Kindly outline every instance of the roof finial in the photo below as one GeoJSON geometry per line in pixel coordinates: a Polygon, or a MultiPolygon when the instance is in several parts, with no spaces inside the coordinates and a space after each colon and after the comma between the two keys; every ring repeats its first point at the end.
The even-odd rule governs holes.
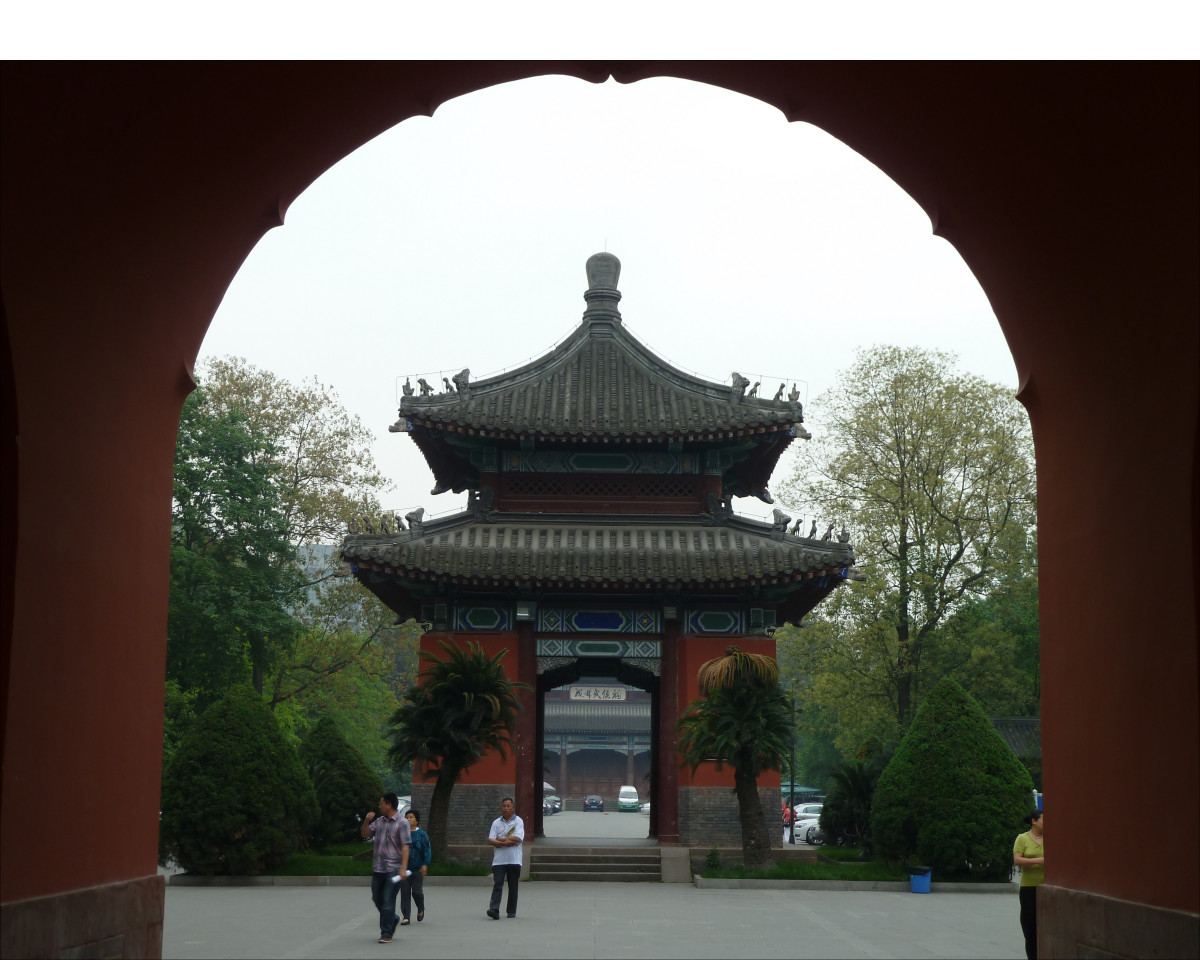
{"type": "Polygon", "coordinates": [[[583,296],[588,305],[583,315],[585,320],[611,320],[620,321],[621,317],[616,305],[622,297],[617,287],[621,265],[617,257],[610,253],[605,252],[592,255],[585,264],[589,287],[583,296]]]}

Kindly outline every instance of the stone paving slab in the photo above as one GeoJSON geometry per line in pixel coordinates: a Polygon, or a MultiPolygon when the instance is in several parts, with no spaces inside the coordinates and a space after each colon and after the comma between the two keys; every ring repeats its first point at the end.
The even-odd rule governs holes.
{"type": "MultiPolygon", "coordinates": [[[[801,891],[879,892],[912,892],[909,881],[830,880],[707,878],[695,873],[692,880],[695,886],[702,889],[771,889],[801,891]]],[[[1017,892],[1017,885],[1010,882],[986,882],[976,883],[932,881],[930,893],[964,893],[971,894],[992,893],[1012,895],[1017,892]]]]}
{"type": "Polygon", "coordinates": [[[399,929],[392,944],[378,945],[378,919],[366,888],[341,886],[167,887],[162,956],[171,960],[210,958],[289,958],[380,957],[500,960],[507,958],[663,958],[761,958],[1020,958],[1024,955],[1016,897],[948,893],[917,895],[906,892],[855,892],[776,890],[701,889],[685,884],[534,882],[521,884],[518,919],[487,920],[487,889],[448,885],[427,889],[427,920],[399,929]]]}
{"type": "MultiPolygon", "coordinates": [[[[211,876],[176,874],[169,877],[167,883],[172,886],[211,887],[300,886],[331,886],[370,887],[371,876],[211,876]]],[[[432,876],[425,879],[424,886],[456,886],[491,887],[493,882],[491,876],[432,876]]]]}

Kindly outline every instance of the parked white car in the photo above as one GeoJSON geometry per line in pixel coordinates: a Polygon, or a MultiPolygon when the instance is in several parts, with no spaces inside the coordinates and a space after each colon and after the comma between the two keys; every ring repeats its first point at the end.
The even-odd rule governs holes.
{"type": "MultiPolygon", "coordinates": [[[[819,817],[823,804],[819,803],[798,804],[793,808],[795,817],[795,836],[798,841],[809,842],[807,838],[812,830],[818,826],[819,817]]],[[[785,842],[791,838],[791,825],[784,823],[783,828],[785,842]]]]}

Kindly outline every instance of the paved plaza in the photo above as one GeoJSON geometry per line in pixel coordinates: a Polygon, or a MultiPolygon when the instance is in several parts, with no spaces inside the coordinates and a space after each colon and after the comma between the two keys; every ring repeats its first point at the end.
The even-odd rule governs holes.
{"type": "Polygon", "coordinates": [[[453,958],[720,958],[1023,958],[1016,894],[977,893],[910,893],[699,889],[687,884],[627,883],[584,883],[533,881],[520,884],[519,917],[492,921],[485,917],[488,887],[428,884],[426,921],[399,929],[392,944],[378,944],[378,920],[367,886],[167,887],[163,956],[177,960],[204,958],[453,958]]]}

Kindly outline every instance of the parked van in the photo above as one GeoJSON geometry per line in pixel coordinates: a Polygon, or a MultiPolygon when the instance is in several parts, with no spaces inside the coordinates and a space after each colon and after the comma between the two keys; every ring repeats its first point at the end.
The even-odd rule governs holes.
{"type": "Polygon", "coordinates": [[[635,787],[631,785],[625,785],[620,788],[618,799],[618,811],[622,812],[629,811],[636,812],[640,809],[640,805],[638,793],[635,787]]]}

